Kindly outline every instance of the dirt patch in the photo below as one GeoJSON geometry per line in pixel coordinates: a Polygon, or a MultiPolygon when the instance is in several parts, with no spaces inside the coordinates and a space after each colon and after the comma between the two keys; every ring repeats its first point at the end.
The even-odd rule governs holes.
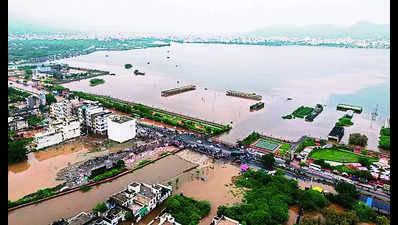
{"type": "Polygon", "coordinates": [[[198,153],[188,149],[176,153],[178,154],[175,154],[183,159],[188,161],[199,165],[199,168],[205,167],[211,165],[213,160],[206,155],[198,153]]]}

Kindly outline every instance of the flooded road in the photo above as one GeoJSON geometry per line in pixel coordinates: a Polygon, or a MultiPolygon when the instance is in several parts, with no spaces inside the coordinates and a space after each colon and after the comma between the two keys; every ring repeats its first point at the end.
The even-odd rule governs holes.
{"type": "Polygon", "coordinates": [[[195,165],[174,155],[170,155],[156,162],[134,172],[121,177],[111,182],[106,183],[93,187],[90,191],[83,193],[79,191],[49,200],[43,202],[36,205],[32,205],[15,210],[8,213],[8,225],[20,225],[41,224],[46,225],[60,218],[68,218],[78,214],[80,211],[89,211],[99,202],[106,201],[109,197],[111,195],[121,190],[131,182],[135,181],[149,183],[149,184],[166,181],[180,174],[184,171],[191,168],[195,165]]]}
{"type": "Polygon", "coordinates": [[[106,81],[100,88],[89,86],[89,79],[65,84],[68,88],[96,94],[110,95],[117,98],[140,103],[210,121],[231,125],[233,129],[219,138],[230,143],[245,137],[253,131],[282,138],[295,140],[304,135],[326,138],[336,122],[345,113],[336,110],[336,105],[342,103],[363,106],[363,113],[353,115],[354,126],[346,129],[343,141],[347,142],[350,133],[359,132],[368,136],[368,149],[377,150],[379,131],[390,110],[389,97],[389,50],[373,49],[352,49],[309,47],[276,47],[197,44],[173,44],[169,47],[142,49],[127,51],[97,52],[87,55],[61,60],[61,62],[76,66],[106,70],[117,75],[100,77],[106,81]],[[326,105],[324,111],[312,122],[306,122],[302,119],[284,120],[280,116],[292,113],[295,109],[302,105],[314,107],[317,103],[326,105]],[[227,96],[224,94],[227,89],[238,90],[251,93],[255,92],[263,96],[264,108],[255,112],[250,112],[248,107],[257,101],[227,96]],[[197,86],[196,90],[168,97],[160,97],[161,90],[192,84],[197,86]],[[134,76],[132,70],[123,69],[125,63],[131,63],[134,69],[145,71],[145,76],[134,76]],[[378,106],[378,115],[375,121],[371,121],[371,114],[378,106]],[[288,96],[294,99],[287,102],[288,96]],[[171,59],[165,59],[168,53],[171,59]]]}

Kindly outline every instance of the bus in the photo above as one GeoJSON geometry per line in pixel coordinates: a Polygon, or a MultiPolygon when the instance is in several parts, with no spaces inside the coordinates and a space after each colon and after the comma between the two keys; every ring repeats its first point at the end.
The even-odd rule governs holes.
{"type": "Polygon", "coordinates": [[[311,164],[310,163],[309,168],[317,171],[322,171],[321,166],[316,164],[311,164]]]}

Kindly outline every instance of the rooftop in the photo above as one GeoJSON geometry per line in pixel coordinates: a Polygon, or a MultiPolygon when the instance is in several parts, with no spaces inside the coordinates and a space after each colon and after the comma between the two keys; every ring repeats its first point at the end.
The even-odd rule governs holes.
{"type": "Polygon", "coordinates": [[[126,195],[124,191],[117,193],[111,196],[111,198],[112,198],[120,204],[123,204],[129,200],[129,199],[126,195]]]}
{"type": "Polygon", "coordinates": [[[132,118],[121,116],[115,116],[109,119],[113,120],[112,121],[120,124],[124,123],[128,121],[132,120],[132,118]]]}
{"type": "Polygon", "coordinates": [[[69,220],[69,225],[83,225],[91,220],[91,217],[85,212],[81,212],[81,213],[74,217],[70,219],[69,220]]]}
{"type": "Polygon", "coordinates": [[[147,198],[151,199],[155,197],[155,196],[152,192],[151,188],[148,187],[144,185],[141,185],[140,189],[141,190],[137,193],[147,198]]]}

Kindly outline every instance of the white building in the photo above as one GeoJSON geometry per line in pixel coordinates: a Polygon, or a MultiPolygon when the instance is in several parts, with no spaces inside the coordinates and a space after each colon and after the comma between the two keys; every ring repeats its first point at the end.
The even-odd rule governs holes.
{"type": "Polygon", "coordinates": [[[16,130],[20,130],[28,127],[29,126],[27,120],[22,117],[8,117],[8,127],[9,129],[14,131],[16,130]]]}
{"type": "Polygon", "coordinates": [[[116,141],[120,143],[127,141],[135,137],[136,135],[136,120],[131,118],[118,116],[116,115],[112,115],[114,116],[110,116],[107,118],[108,134],[108,138],[112,140],[116,141]]]}
{"type": "Polygon", "coordinates": [[[100,103],[91,101],[85,101],[83,106],[78,109],[78,113],[79,121],[80,121],[84,132],[87,133],[92,133],[96,134],[105,135],[107,131],[108,127],[107,122],[107,117],[111,115],[112,113],[108,110],[104,109],[100,103]]]}
{"type": "Polygon", "coordinates": [[[76,117],[71,117],[61,120],[57,120],[51,123],[49,127],[45,132],[39,133],[34,136],[34,143],[36,149],[41,149],[50,146],[55,145],[70,139],[80,136],[80,123],[76,117]]]}
{"type": "Polygon", "coordinates": [[[50,107],[50,115],[55,118],[60,118],[58,119],[70,117],[73,115],[73,109],[75,104],[76,106],[79,102],[79,100],[77,98],[72,100],[67,100],[67,99],[61,102],[55,103],[53,103],[50,107]]]}

